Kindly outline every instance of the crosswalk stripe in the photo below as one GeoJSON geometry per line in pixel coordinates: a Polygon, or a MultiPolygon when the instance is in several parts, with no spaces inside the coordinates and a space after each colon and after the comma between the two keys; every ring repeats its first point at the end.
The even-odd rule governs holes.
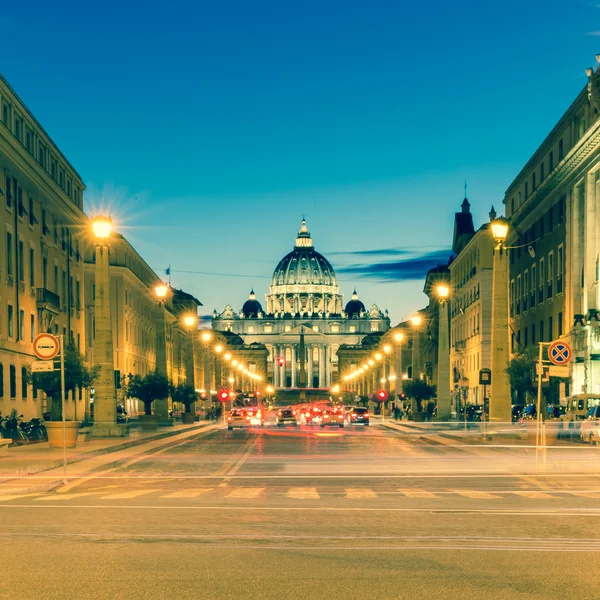
{"type": "Polygon", "coordinates": [[[519,491],[517,492],[513,492],[517,495],[529,498],[536,499],[546,499],[554,497],[552,495],[541,492],[535,491],[519,491]]]}
{"type": "Polygon", "coordinates": [[[188,488],[182,490],[161,496],[161,498],[194,498],[199,496],[212,490],[214,488],[188,488]]]}
{"type": "Polygon", "coordinates": [[[346,494],[346,498],[378,498],[377,494],[372,490],[367,488],[346,488],[345,490],[346,494]]]}
{"type": "Polygon", "coordinates": [[[105,492],[93,491],[86,492],[68,493],[55,494],[51,494],[45,495],[41,497],[35,498],[35,501],[47,501],[64,500],[68,500],[77,498],[87,496],[104,493],[105,492]]]}
{"type": "Polygon", "coordinates": [[[162,491],[158,489],[145,489],[143,490],[138,490],[102,496],[101,499],[105,500],[106,499],[124,499],[135,498],[144,495],[162,491]]]}
{"type": "Polygon", "coordinates": [[[398,491],[405,495],[406,497],[413,498],[437,498],[436,494],[422,489],[399,489],[398,491]]]}
{"type": "Polygon", "coordinates": [[[265,488],[236,488],[226,495],[226,497],[231,498],[256,498],[261,495],[265,488]]]}
{"type": "Polygon", "coordinates": [[[455,493],[464,497],[476,499],[485,499],[500,498],[500,496],[486,492],[475,490],[451,490],[455,493]]]}
{"type": "Polygon", "coordinates": [[[319,499],[320,496],[316,488],[312,487],[290,487],[286,495],[288,498],[301,499],[319,499]]]}

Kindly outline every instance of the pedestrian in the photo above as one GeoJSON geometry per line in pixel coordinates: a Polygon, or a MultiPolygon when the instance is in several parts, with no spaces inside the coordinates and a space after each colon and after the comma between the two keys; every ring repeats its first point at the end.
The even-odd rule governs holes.
{"type": "Polygon", "coordinates": [[[427,405],[427,420],[431,422],[432,421],[435,404],[431,401],[429,401],[427,405]]]}

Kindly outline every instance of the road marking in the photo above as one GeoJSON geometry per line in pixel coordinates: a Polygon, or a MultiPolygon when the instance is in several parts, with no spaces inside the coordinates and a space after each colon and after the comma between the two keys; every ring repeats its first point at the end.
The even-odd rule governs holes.
{"type": "Polygon", "coordinates": [[[101,497],[102,500],[111,499],[122,499],[135,498],[139,496],[162,491],[159,489],[145,489],[143,490],[136,490],[122,493],[110,494],[106,496],[101,497]]]}
{"type": "Polygon", "coordinates": [[[514,494],[525,497],[535,499],[546,499],[553,498],[553,496],[549,494],[541,492],[533,491],[515,491],[514,494]]]}
{"type": "Polygon", "coordinates": [[[214,488],[188,488],[182,490],[165,495],[161,496],[161,498],[194,498],[199,496],[212,490],[214,488]]]}
{"type": "Polygon", "coordinates": [[[265,488],[236,488],[226,495],[226,497],[231,498],[256,498],[260,496],[263,492],[265,488]]]}
{"type": "Polygon", "coordinates": [[[256,436],[244,454],[226,474],[227,476],[231,475],[235,475],[242,466],[253,451],[255,446],[257,443],[259,438],[256,436]]]}
{"type": "Polygon", "coordinates": [[[288,489],[286,496],[289,498],[300,499],[320,499],[320,496],[316,488],[312,487],[292,487],[288,489]]]}
{"type": "Polygon", "coordinates": [[[372,490],[367,488],[346,488],[345,490],[346,494],[345,498],[368,498],[372,499],[378,497],[376,493],[372,490]]]}
{"type": "Polygon", "coordinates": [[[31,497],[40,495],[40,493],[27,493],[29,494],[11,495],[0,495],[0,500],[1,502],[6,501],[22,498],[31,497]]]}
{"type": "Polygon", "coordinates": [[[596,492],[576,491],[564,491],[563,493],[580,497],[589,498],[600,498],[600,493],[596,492]]]}
{"type": "Polygon", "coordinates": [[[451,491],[461,496],[476,499],[488,499],[499,498],[501,497],[490,493],[476,490],[453,490],[451,491]]]}
{"type": "Polygon", "coordinates": [[[421,489],[399,489],[398,491],[403,494],[407,497],[412,498],[437,498],[438,496],[434,493],[421,489]]]}
{"type": "Polygon", "coordinates": [[[86,492],[81,492],[69,494],[61,493],[63,494],[51,494],[36,498],[35,501],[43,501],[68,500],[81,497],[100,494],[105,492],[93,491],[86,492]]]}

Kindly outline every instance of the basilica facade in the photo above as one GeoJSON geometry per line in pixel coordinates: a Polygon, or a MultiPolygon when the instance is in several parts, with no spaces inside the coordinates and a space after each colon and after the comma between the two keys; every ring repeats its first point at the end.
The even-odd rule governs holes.
{"type": "Polygon", "coordinates": [[[299,386],[300,364],[305,364],[307,388],[329,388],[337,380],[338,362],[337,351],[340,345],[359,345],[365,337],[376,332],[384,333],[391,327],[387,309],[384,313],[374,304],[368,310],[354,292],[351,300],[344,305],[334,270],[328,260],[315,250],[305,221],[303,219],[293,250],[281,259],[275,268],[264,308],[252,290],[241,310],[236,311],[229,305],[221,312],[213,312],[212,328],[217,331],[231,332],[240,336],[246,345],[263,344],[268,350],[268,382],[278,388],[294,388],[299,386]],[[304,362],[299,355],[301,332],[304,337],[304,362]]]}

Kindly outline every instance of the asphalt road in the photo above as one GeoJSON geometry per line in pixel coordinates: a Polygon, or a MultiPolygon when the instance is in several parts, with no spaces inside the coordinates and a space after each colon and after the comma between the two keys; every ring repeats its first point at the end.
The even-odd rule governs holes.
{"type": "MultiPolygon", "coordinates": [[[[596,532],[600,508],[600,475],[556,471],[542,476],[523,475],[520,468],[534,450],[525,448],[475,448],[429,444],[415,435],[375,425],[368,428],[323,429],[306,427],[203,432],[186,442],[164,448],[45,493],[0,497],[0,513],[3,525],[0,537],[4,585],[0,587],[0,598],[340,598],[473,598],[560,598],[597,599],[600,595],[595,583],[600,546],[596,532]]],[[[588,465],[592,449],[582,448],[588,465]]]]}

